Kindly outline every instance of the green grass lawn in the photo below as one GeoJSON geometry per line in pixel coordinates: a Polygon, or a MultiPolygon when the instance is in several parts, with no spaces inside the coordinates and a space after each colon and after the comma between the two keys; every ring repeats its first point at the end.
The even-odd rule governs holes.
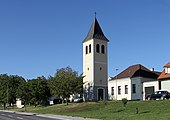
{"type": "MultiPolygon", "coordinates": [[[[72,116],[76,116],[92,118],[96,118],[104,120],[150,120],[170,120],[170,101],[168,100],[164,100],[166,101],[128,101],[127,106],[125,107],[123,107],[123,105],[121,101],[114,101],[102,102],[104,101],[98,102],[76,103],[71,103],[67,106],[66,104],[59,104],[45,107],[39,106],[35,108],[33,106],[31,107],[27,107],[27,112],[39,113],[48,114],[67,115],[72,116]],[[136,108],[138,108],[139,112],[140,113],[136,114],[136,108]]],[[[20,111],[24,111],[24,107],[23,109],[16,109],[14,110],[20,111]]]]}

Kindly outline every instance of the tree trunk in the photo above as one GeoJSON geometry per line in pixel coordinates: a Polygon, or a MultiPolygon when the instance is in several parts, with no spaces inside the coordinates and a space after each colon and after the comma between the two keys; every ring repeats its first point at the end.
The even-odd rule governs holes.
{"type": "Polygon", "coordinates": [[[26,101],[24,104],[25,112],[26,110],[26,101]]]}
{"type": "Polygon", "coordinates": [[[68,106],[68,98],[66,98],[66,102],[68,106]]]}
{"type": "Polygon", "coordinates": [[[12,104],[12,108],[14,109],[14,104],[12,104]]]}
{"type": "Polygon", "coordinates": [[[6,103],[4,101],[4,111],[6,108],[6,103]]]}

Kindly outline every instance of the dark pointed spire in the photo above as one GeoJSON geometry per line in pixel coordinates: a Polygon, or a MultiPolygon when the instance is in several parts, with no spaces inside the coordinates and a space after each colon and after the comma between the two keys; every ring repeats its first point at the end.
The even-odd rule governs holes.
{"type": "Polygon", "coordinates": [[[96,11],[95,14],[95,18],[88,33],[86,37],[83,42],[87,41],[94,38],[106,41],[108,42],[110,40],[107,39],[102,31],[102,30],[96,18],[96,11]]]}
{"type": "Polygon", "coordinates": [[[95,19],[97,14],[95,11],[94,15],[95,13],[95,19]]]}

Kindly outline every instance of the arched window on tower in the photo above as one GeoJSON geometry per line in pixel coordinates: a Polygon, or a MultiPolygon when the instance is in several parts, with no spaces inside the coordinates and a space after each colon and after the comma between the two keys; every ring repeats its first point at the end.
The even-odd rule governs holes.
{"type": "Polygon", "coordinates": [[[105,52],[105,46],[103,44],[101,47],[101,53],[104,54],[105,52]]]}
{"type": "Polygon", "coordinates": [[[99,53],[100,51],[100,47],[98,43],[96,46],[96,52],[99,53]]]}
{"type": "Polygon", "coordinates": [[[89,53],[91,53],[91,43],[89,46],[89,53]]]}
{"type": "Polygon", "coordinates": [[[85,50],[86,48],[86,54],[88,54],[88,46],[86,46],[85,50]]]}

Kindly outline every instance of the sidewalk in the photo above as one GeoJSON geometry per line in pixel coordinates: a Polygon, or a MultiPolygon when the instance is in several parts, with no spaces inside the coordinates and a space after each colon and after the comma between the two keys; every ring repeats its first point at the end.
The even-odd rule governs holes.
{"type": "Polygon", "coordinates": [[[6,112],[18,114],[30,116],[34,116],[33,115],[40,117],[51,118],[65,120],[100,120],[98,119],[86,118],[78,117],[66,116],[60,115],[46,114],[31,113],[25,112],[19,112],[7,110],[0,110],[2,112],[6,112]]]}

